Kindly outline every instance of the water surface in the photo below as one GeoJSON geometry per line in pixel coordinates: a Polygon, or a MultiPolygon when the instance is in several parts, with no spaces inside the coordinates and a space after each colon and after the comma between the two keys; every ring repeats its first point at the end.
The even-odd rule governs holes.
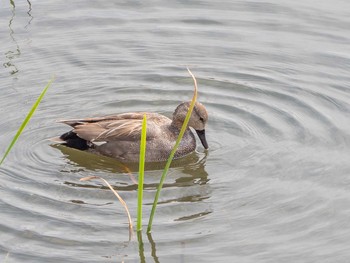
{"type": "MultiPolygon", "coordinates": [[[[350,28],[349,4],[346,0],[297,2],[293,1],[153,1],[148,3],[137,1],[82,1],[64,2],[56,0],[11,2],[0,0],[0,86],[1,90],[0,103],[0,155],[6,148],[29,109],[51,76],[55,75],[56,79],[24,133],[0,170],[0,201],[1,219],[0,262],[282,262],[348,262],[350,241],[350,120],[350,58],[349,54],[350,28]],[[69,128],[54,122],[58,119],[93,116],[132,111],[154,111],[170,116],[177,105],[191,97],[193,84],[185,66],[190,67],[197,78],[199,86],[199,99],[208,109],[210,118],[207,133],[210,148],[207,154],[200,145],[197,152],[175,164],[167,177],[154,222],[152,236],[143,235],[143,249],[139,248],[136,235],[129,241],[127,221],[124,211],[114,196],[100,181],[80,182],[80,178],[94,175],[106,178],[125,199],[134,219],[136,215],[136,187],[121,165],[110,159],[51,145],[46,139],[66,132],[69,128]]],[[[161,171],[155,166],[150,166],[146,174],[144,211],[146,224],[161,171]]]]}

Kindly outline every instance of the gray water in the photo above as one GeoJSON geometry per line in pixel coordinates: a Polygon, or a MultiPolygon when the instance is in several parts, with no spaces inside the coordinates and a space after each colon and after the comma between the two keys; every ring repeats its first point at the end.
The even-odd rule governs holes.
{"type": "MultiPolygon", "coordinates": [[[[55,80],[34,116],[0,170],[0,262],[294,262],[348,262],[350,255],[350,45],[350,3],[346,0],[324,1],[191,1],[14,1],[13,5],[8,1],[0,0],[0,132],[0,155],[2,155],[32,105],[53,74],[55,80]],[[199,99],[209,110],[207,133],[210,148],[207,154],[200,145],[197,152],[175,164],[167,177],[154,222],[152,236],[143,235],[143,249],[139,247],[135,233],[129,242],[127,219],[123,209],[111,192],[100,181],[80,182],[79,178],[95,175],[107,179],[127,202],[134,221],[136,216],[136,187],[122,167],[113,160],[52,145],[47,139],[67,131],[68,127],[55,123],[56,119],[95,116],[130,111],[154,111],[170,116],[177,105],[192,96],[193,83],[186,70],[188,65],[196,76],[199,87],[199,99]]],[[[161,172],[160,168],[151,166],[146,173],[144,200],[144,223],[145,227],[161,172]]]]}

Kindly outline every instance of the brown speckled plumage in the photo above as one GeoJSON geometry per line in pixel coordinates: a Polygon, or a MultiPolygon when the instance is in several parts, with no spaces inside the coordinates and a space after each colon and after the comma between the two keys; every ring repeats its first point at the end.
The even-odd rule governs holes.
{"type": "MultiPolygon", "coordinates": [[[[102,117],[81,119],[65,120],[58,121],[73,127],[73,130],[62,135],[58,138],[54,138],[53,141],[65,144],[70,147],[85,150],[92,150],[101,154],[115,158],[125,162],[137,162],[139,159],[140,141],[143,115],[146,114],[147,118],[146,162],[166,161],[173,147],[188,110],[189,102],[184,102],[179,105],[174,112],[172,120],[165,116],[155,113],[142,112],[126,113],[102,117]]],[[[197,101],[189,122],[189,126],[195,129],[204,147],[208,148],[204,131],[208,116],[206,109],[201,103],[197,101]]],[[[176,153],[174,158],[180,158],[194,151],[196,147],[196,141],[194,135],[188,127],[176,153]]]]}

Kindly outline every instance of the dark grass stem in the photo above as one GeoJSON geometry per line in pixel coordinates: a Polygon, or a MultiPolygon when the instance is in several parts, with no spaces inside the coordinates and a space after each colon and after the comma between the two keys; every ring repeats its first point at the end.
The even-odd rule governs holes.
{"type": "Polygon", "coordinates": [[[195,77],[189,69],[187,67],[187,69],[189,73],[193,79],[194,83],[194,92],[188,111],[185,119],[177,139],[175,144],[169,156],[161,177],[156,193],[152,207],[147,229],[147,233],[151,233],[152,225],[156,208],[162,187],[166,178],[169,168],[174,157],[176,151],[178,147],[187,128],[187,126],[197,99],[197,82],[195,77]]]}
{"type": "Polygon", "coordinates": [[[36,101],[33,105],[30,111],[21,125],[16,134],[12,140],[5,153],[3,157],[0,162],[0,166],[2,164],[16,142],[26,126],[30,120],[35,111],[40,103],[45,94],[52,83],[54,79],[52,78],[48,83],[36,101]]]}

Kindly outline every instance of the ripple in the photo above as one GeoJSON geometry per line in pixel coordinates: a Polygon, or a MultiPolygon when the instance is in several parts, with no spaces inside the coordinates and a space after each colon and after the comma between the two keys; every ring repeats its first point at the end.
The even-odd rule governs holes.
{"type": "MultiPolygon", "coordinates": [[[[347,21],[345,4],[285,3],[250,3],[242,1],[234,3],[194,2],[150,3],[74,2],[69,7],[50,1],[45,5],[33,5],[29,16],[27,3],[16,3],[16,9],[1,12],[0,21],[11,27],[2,31],[3,73],[9,57],[18,70],[17,74],[1,78],[1,149],[5,149],[31,106],[52,74],[56,74],[56,79],[30,122],[1,168],[0,182],[2,219],[0,225],[3,232],[0,250],[9,253],[8,261],[25,262],[75,262],[85,258],[90,262],[111,261],[139,261],[141,257],[136,240],[128,241],[127,223],[124,211],[111,192],[99,180],[80,183],[79,178],[94,175],[105,177],[127,202],[134,219],[136,211],[136,186],[125,172],[125,168],[110,159],[60,147],[53,147],[46,139],[68,131],[68,127],[55,123],[55,119],[84,117],[134,111],[154,111],[170,116],[179,102],[191,99],[193,84],[185,69],[189,66],[198,79],[200,101],[207,106],[209,113],[207,132],[210,149],[206,153],[200,145],[195,153],[174,163],[164,185],[154,224],[154,240],[146,240],[144,248],[147,261],[191,262],[205,261],[270,262],[272,258],[281,262],[296,262],[302,257],[306,262],[333,261],[344,262],[348,259],[349,221],[349,153],[350,139],[349,68],[347,21]]],[[[147,219],[163,164],[147,166],[144,197],[144,212],[147,219]]],[[[137,165],[128,168],[133,176],[137,177],[137,165]]]]}

